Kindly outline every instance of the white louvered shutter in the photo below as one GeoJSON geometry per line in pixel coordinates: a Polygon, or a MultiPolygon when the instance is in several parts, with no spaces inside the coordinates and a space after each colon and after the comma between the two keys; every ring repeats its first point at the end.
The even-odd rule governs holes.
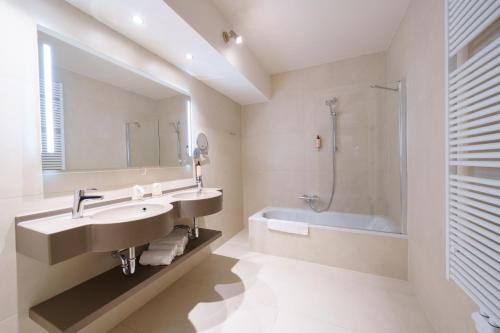
{"type": "Polygon", "coordinates": [[[46,120],[45,103],[45,88],[42,80],[40,80],[40,106],[42,157],[42,170],[65,170],[64,147],[64,124],[63,91],[63,84],[59,82],[53,82],[53,103],[54,125],[54,152],[52,153],[47,152],[46,120]]]}

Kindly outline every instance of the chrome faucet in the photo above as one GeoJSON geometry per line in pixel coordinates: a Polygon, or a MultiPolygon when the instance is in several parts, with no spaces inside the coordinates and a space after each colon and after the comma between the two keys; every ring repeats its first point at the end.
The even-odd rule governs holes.
{"type": "Polygon", "coordinates": [[[199,160],[198,160],[195,165],[195,178],[197,186],[197,190],[200,195],[202,193],[203,185],[201,169],[201,164],[199,160]]]}
{"type": "Polygon", "coordinates": [[[97,189],[80,189],[75,191],[74,195],[74,199],[72,213],[72,217],[73,219],[82,218],[83,216],[83,201],[90,200],[103,200],[105,196],[99,195],[86,195],[87,190],[88,191],[96,191],[97,189]]]}
{"type": "Polygon", "coordinates": [[[202,193],[203,189],[203,184],[202,177],[201,175],[196,177],[197,191],[199,194],[202,193]]]}

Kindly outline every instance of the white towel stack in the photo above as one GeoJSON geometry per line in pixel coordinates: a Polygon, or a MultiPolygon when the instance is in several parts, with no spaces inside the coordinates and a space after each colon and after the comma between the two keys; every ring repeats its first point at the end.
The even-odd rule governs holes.
{"type": "Polygon", "coordinates": [[[176,229],[164,238],[151,242],[149,246],[149,250],[162,250],[165,246],[172,245],[177,245],[177,250],[176,255],[183,255],[186,244],[187,246],[188,240],[187,231],[184,229],[176,229]]]}
{"type": "Polygon", "coordinates": [[[153,266],[162,265],[168,265],[172,262],[175,257],[175,246],[172,246],[171,250],[165,249],[167,250],[148,250],[143,252],[141,256],[139,261],[141,265],[149,265],[153,266]]]}
{"type": "Polygon", "coordinates": [[[184,229],[176,229],[165,237],[159,240],[154,241],[149,244],[148,250],[144,251],[141,256],[139,261],[141,265],[150,265],[154,266],[159,265],[169,265],[175,257],[183,254],[188,241],[187,231],[184,229]]]}

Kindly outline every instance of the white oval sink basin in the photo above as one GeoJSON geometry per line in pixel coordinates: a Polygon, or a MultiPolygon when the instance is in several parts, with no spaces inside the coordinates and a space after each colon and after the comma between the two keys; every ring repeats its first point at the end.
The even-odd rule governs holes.
{"type": "Polygon", "coordinates": [[[136,204],[131,204],[107,209],[97,212],[89,216],[92,219],[99,223],[116,223],[133,221],[153,217],[165,213],[173,207],[171,205],[167,205],[148,203],[134,203],[136,204]]]}
{"type": "Polygon", "coordinates": [[[190,190],[192,191],[181,192],[170,195],[174,198],[182,200],[195,200],[206,199],[216,197],[221,195],[222,193],[218,191],[213,191],[203,190],[199,193],[198,190],[190,190]]]}

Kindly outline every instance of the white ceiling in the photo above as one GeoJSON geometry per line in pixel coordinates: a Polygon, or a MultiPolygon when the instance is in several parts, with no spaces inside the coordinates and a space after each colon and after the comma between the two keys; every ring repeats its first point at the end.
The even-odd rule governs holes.
{"type": "Polygon", "coordinates": [[[409,4],[409,0],[213,0],[216,5],[233,27],[236,32],[242,35],[246,44],[269,72],[273,74],[312,66],[352,57],[383,51],[388,48],[409,4]]]}
{"type": "MultiPolygon", "coordinates": [[[[268,90],[262,82],[253,80],[251,75],[259,62],[272,74],[308,67],[386,50],[390,43],[403,17],[410,0],[149,0],[145,1],[131,0],[65,0],[69,3],[170,62],[240,104],[249,104],[262,102],[268,99],[268,90]],[[220,45],[220,31],[231,28],[243,36],[245,49],[252,50],[243,55],[234,43],[220,45]],[[144,24],[137,26],[131,22],[132,15],[140,15],[144,20],[144,24]],[[192,61],[186,60],[185,56],[189,51],[194,57],[192,61]],[[217,21],[217,14],[222,20],[217,21]]],[[[269,77],[258,65],[259,69],[269,77]]]]}
{"type": "Polygon", "coordinates": [[[235,101],[241,104],[248,104],[265,101],[265,95],[260,91],[222,55],[162,0],[149,0],[145,1],[131,0],[66,0],[67,2],[147,49],[151,51],[235,101]],[[135,14],[141,16],[144,23],[138,26],[132,23],[132,18],[135,14]],[[186,60],[186,53],[194,54],[192,61],[186,60]]]}
{"type": "Polygon", "coordinates": [[[159,100],[171,97],[180,93],[149,78],[129,70],[110,61],[100,57],[41,32],[39,32],[38,39],[40,44],[44,43],[50,45],[52,49],[53,65],[58,67],[111,85],[155,100],[159,100]]]}

